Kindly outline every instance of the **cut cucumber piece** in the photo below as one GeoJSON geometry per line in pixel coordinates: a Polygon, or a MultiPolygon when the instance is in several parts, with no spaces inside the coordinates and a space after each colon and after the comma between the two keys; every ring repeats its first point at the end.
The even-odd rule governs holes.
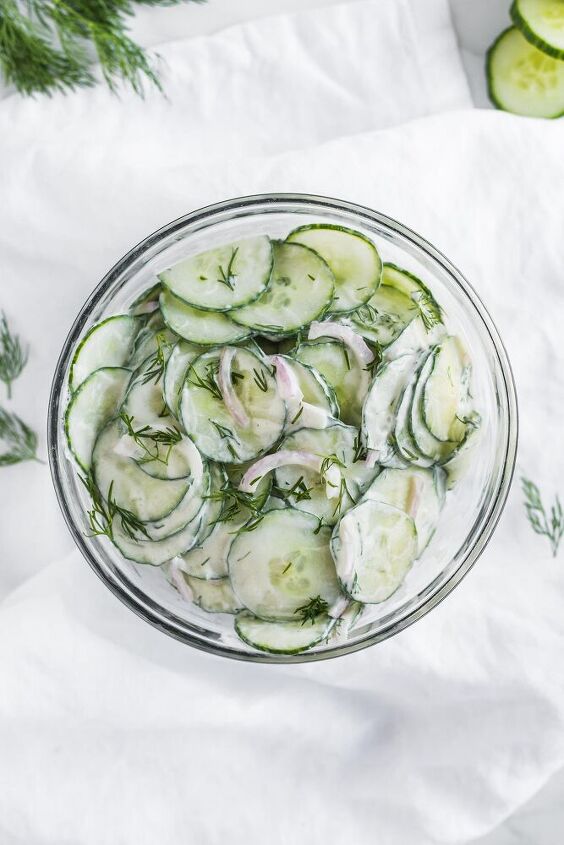
{"type": "Polygon", "coordinates": [[[384,362],[377,370],[364,403],[362,428],[366,446],[375,453],[375,460],[382,465],[394,465],[396,449],[393,439],[397,409],[405,387],[416,367],[418,355],[403,355],[391,361],[384,362]]]}
{"type": "Polygon", "coordinates": [[[430,467],[434,462],[432,457],[427,456],[420,452],[417,442],[412,433],[411,423],[412,405],[419,372],[418,370],[412,377],[404,389],[397,410],[393,442],[401,457],[409,464],[421,467],[430,467]]]}
{"type": "Polygon", "coordinates": [[[292,399],[286,398],[287,407],[286,432],[296,430],[303,427],[324,428],[331,420],[339,415],[339,408],[334,390],[317,370],[293,358],[281,355],[279,357],[294,377],[298,388],[302,395],[292,399]]]}
{"type": "Polygon", "coordinates": [[[564,115],[564,63],[548,55],[529,42],[519,30],[513,27],[502,33],[490,48],[487,55],[487,72],[489,95],[492,102],[500,109],[520,115],[542,118],[555,118],[564,115]]]}
{"type": "Polygon", "coordinates": [[[320,373],[334,391],[339,405],[340,417],[345,423],[352,425],[360,425],[362,414],[362,406],[370,384],[370,375],[368,371],[362,368],[354,356],[343,343],[336,341],[309,341],[300,344],[293,357],[320,373]]]}
{"type": "MultiPolygon", "coordinates": [[[[168,357],[172,349],[179,339],[178,336],[165,326],[161,319],[159,326],[156,320],[153,327],[147,326],[141,330],[135,341],[131,356],[127,365],[131,369],[137,370],[146,360],[152,356],[156,356],[161,351],[168,357]]],[[[155,313],[160,318],[160,311],[155,313]]]]}
{"type": "Polygon", "coordinates": [[[235,323],[223,312],[204,311],[188,305],[167,290],[160,295],[160,307],[164,319],[169,328],[182,338],[195,344],[206,346],[211,346],[242,341],[250,336],[250,330],[235,323]]]}
{"type": "Polygon", "coordinates": [[[329,461],[332,455],[339,463],[332,462],[338,466],[342,487],[338,489],[329,489],[325,477],[301,466],[289,465],[278,468],[275,473],[276,485],[283,496],[287,497],[294,507],[314,515],[326,525],[333,525],[345,510],[357,501],[378,472],[377,468],[368,468],[363,458],[359,430],[337,422],[322,430],[304,429],[296,431],[285,438],[281,445],[281,449],[311,453],[329,461]],[[288,496],[288,490],[295,490],[294,494],[288,496]],[[333,494],[333,498],[328,498],[327,492],[333,494]]]}
{"type": "Polygon", "coordinates": [[[327,265],[316,253],[304,246],[282,242],[273,242],[274,263],[271,280],[267,289],[256,301],[245,307],[232,312],[230,316],[238,323],[264,334],[280,336],[296,332],[325,313],[333,297],[334,283],[333,274],[327,265]]]}
{"type": "Polygon", "coordinates": [[[446,473],[441,468],[431,469],[410,468],[406,469],[384,469],[373,482],[364,495],[364,499],[376,501],[396,507],[408,514],[414,521],[417,532],[417,553],[419,557],[428,544],[435,531],[441,510],[444,504],[446,487],[446,473]]]}
{"type": "Polygon", "coordinates": [[[153,541],[160,541],[184,529],[186,525],[203,515],[205,518],[198,536],[201,542],[212,530],[214,521],[219,517],[220,507],[219,503],[209,497],[212,491],[220,486],[224,477],[219,467],[202,461],[202,469],[199,473],[194,466],[194,473],[189,480],[189,484],[186,494],[175,509],[162,520],[145,523],[149,539],[153,541]]]}
{"type": "Polygon", "coordinates": [[[169,561],[173,558],[186,552],[197,543],[200,535],[205,526],[207,517],[203,508],[195,519],[186,524],[182,529],[158,541],[147,540],[140,536],[136,539],[132,539],[125,533],[118,520],[114,520],[113,537],[114,544],[125,558],[143,564],[158,566],[169,561]]]}
{"type": "Polygon", "coordinates": [[[225,613],[234,614],[243,609],[234,593],[228,577],[215,580],[204,580],[188,575],[183,575],[193,595],[193,602],[205,611],[211,613],[225,613]]]}
{"type": "Polygon", "coordinates": [[[168,414],[168,408],[164,399],[162,385],[166,363],[166,358],[172,349],[167,346],[161,361],[156,357],[157,353],[149,356],[134,373],[123,402],[122,411],[133,418],[133,424],[136,429],[146,425],[168,425],[174,427],[174,421],[168,414]]]}
{"type": "Polygon", "coordinates": [[[144,290],[133,302],[129,309],[129,313],[135,316],[139,316],[151,313],[159,308],[159,298],[162,288],[161,282],[157,282],[149,288],[144,290]]]}
{"type": "Polygon", "coordinates": [[[381,285],[369,301],[356,310],[350,317],[352,327],[369,342],[376,343],[383,347],[387,346],[397,339],[404,330],[419,313],[418,307],[411,298],[394,287],[386,283],[387,268],[385,267],[381,285]]]}
{"type": "Polygon", "coordinates": [[[194,360],[188,373],[181,395],[180,408],[184,428],[203,454],[216,461],[227,463],[240,463],[251,460],[272,447],[279,438],[283,430],[286,414],[285,404],[279,396],[271,370],[255,354],[244,348],[236,348],[231,371],[238,374],[233,383],[233,388],[249,419],[249,424],[245,427],[236,423],[230,413],[220,393],[216,378],[219,366],[219,351],[211,351],[194,360]]]}
{"type": "Polygon", "coordinates": [[[466,425],[462,418],[465,411],[468,393],[468,384],[470,375],[468,358],[457,338],[451,336],[446,338],[433,353],[433,361],[430,373],[423,390],[423,416],[428,429],[438,440],[460,442],[466,434],[466,425]]]}
{"type": "Polygon", "coordinates": [[[564,3],[560,0],[514,0],[510,11],[513,21],[528,41],[545,53],[556,59],[564,60],[564,3]]]}
{"type": "Polygon", "coordinates": [[[335,278],[335,287],[334,298],[329,309],[333,313],[350,312],[369,300],[378,288],[382,273],[382,263],[375,245],[364,235],[360,232],[335,225],[325,224],[314,224],[300,227],[289,234],[287,240],[291,243],[299,243],[313,249],[326,261],[335,278]]]}
{"type": "Polygon", "coordinates": [[[377,501],[367,500],[348,511],[334,528],[331,543],[331,549],[342,588],[351,598],[364,603],[378,603],[386,600],[396,591],[403,581],[417,554],[417,534],[414,522],[403,510],[377,501]]]}
{"type": "Polygon", "coordinates": [[[136,518],[143,522],[162,520],[178,506],[188,489],[188,484],[185,480],[167,481],[153,478],[141,470],[135,461],[128,456],[132,445],[130,438],[122,434],[120,424],[115,421],[109,423],[102,431],[96,441],[92,457],[92,465],[94,477],[104,499],[108,500],[111,487],[112,498],[120,507],[133,513],[136,518]]]}
{"type": "Polygon", "coordinates": [[[65,431],[69,448],[82,469],[88,471],[90,467],[93,448],[98,434],[112,418],[116,416],[131,376],[130,370],[123,368],[106,367],[91,373],[72,396],[65,413],[65,431]]]}
{"type": "Polygon", "coordinates": [[[384,269],[386,284],[408,297],[417,305],[421,319],[426,330],[429,331],[442,323],[442,312],[440,307],[430,290],[418,277],[392,263],[385,263],[384,269]]]}
{"type": "Polygon", "coordinates": [[[238,241],[190,257],[158,275],[162,282],[170,291],[187,304],[206,311],[225,311],[248,304],[259,297],[266,287],[271,277],[273,258],[271,242],[267,236],[257,236],[238,241]]]}
{"type": "Polygon", "coordinates": [[[274,654],[298,654],[311,648],[319,643],[327,637],[335,624],[335,620],[324,614],[320,615],[311,623],[303,624],[299,622],[268,622],[260,619],[245,611],[237,615],[235,622],[235,631],[242,641],[258,650],[274,654]]]}
{"type": "Polygon", "coordinates": [[[329,547],[330,529],[322,528],[315,534],[319,521],[313,516],[291,508],[267,512],[253,532],[241,532],[235,538],[228,554],[228,564],[232,587],[240,602],[259,618],[270,620],[295,620],[297,611],[312,599],[318,597],[331,606],[340,593],[329,547]]]}
{"type": "MultiPolygon", "coordinates": [[[[202,474],[203,461],[200,454],[193,442],[187,436],[181,436],[179,429],[171,426],[158,425],[149,427],[149,435],[153,432],[172,431],[182,438],[171,445],[156,443],[142,437],[139,442],[146,444],[146,449],[138,445],[135,453],[132,457],[143,471],[155,478],[165,480],[189,479],[202,474]]],[[[138,430],[134,424],[134,430],[138,430]]]]}
{"type": "Polygon", "coordinates": [[[203,353],[201,347],[196,346],[186,341],[179,341],[173,349],[166,363],[163,384],[163,392],[165,403],[172,414],[179,419],[179,406],[180,396],[188,370],[192,361],[203,353]]]}
{"type": "Polygon", "coordinates": [[[420,369],[417,377],[410,410],[409,429],[419,453],[431,459],[435,463],[443,463],[451,457],[457,447],[457,442],[443,441],[436,438],[429,430],[423,414],[424,391],[435,362],[435,356],[432,351],[425,359],[420,369]]]}
{"type": "Polygon", "coordinates": [[[109,318],[97,324],[90,329],[77,348],[71,364],[69,379],[69,384],[71,391],[75,391],[86,379],[90,374],[99,369],[109,367],[122,367],[127,363],[132,351],[135,340],[142,324],[140,318],[127,315],[119,315],[109,318]]]}

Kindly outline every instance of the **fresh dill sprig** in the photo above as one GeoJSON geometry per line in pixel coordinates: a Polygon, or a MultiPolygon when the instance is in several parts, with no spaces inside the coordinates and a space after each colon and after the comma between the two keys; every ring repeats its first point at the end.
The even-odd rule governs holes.
{"type": "Polygon", "coordinates": [[[303,404],[301,404],[299,409],[291,421],[291,424],[295,424],[300,418],[303,413],[304,409],[304,408],[303,404]]]}
{"type": "Polygon", "coordinates": [[[129,37],[127,23],[129,17],[133,15],[136,1],[154,5],[171,5],[181,0],[28,0],[22,3],[17,0],[3,0],[0,4],[0,68],[6,82],[14,85],[19,92],[25,95],[44,94],[74,91],[77,87],[92,86],[97,81],[90,67],[89,46],[93,47],[104,79],[111,91],[116,92],[119,80],[129,84],[138,95],[143,95],[145,80],[161,89],[153,62],[142,48],[129,37]]]}
{"type": "Polygon", "coordinates": [[[361,432],[359,431],[354,440],[353,445],[353,463],[366,460],[367,455],[367,450],[362,442],[361,432]]]}
{"type": "Polygon", "coordinates": [[[92,507],[87,513],[90,527],[92,533],[87,536],[105,536],[114,541],[114,520],[117,518],[125,535],[130,539],[137,540],[139,534],[149,540],[149,535],[143,523],[129,510],[118,505],[113,495],[113,481],[109,486],[107,502],[104,498],[92,474],[88,473],[84,476],[79,476],[91,499],[92,507]]]}
{"type": "Polygon", "coordinates": [[[35,460],[40,462],[36,455],[37,447],[37,437],[34,431],[16,415],[0,407],[0,466],[7,466],[30,460],[35,460]]]}
{"type": "Polygon", "coordinates": [[[429,331],[437,325],[443,323],[441,309],[440,307],[430,292],[426,290],[421,290],[412,296],[419,309],[421,318],[426,330],[429,331]]]}
{"type": "Polygon", "coordinates": [[[327,613],[329,607],[328,602],[319,595],[313,598],[312,598],[305,604],[294,611],[295,614],[299,614],[302,626],[309,622],[313,625],[320,614],[327,613]]]}
{"type": "Polygon", "coordinates": [[[206,375],[202,377],[192,365],[189,371],[193,375],[188,377],[188,383],[194,386],[208,391],[215,399],[222,400],[222,395],[216,380],[216,375],[212,366],[207,365],[206,375]]]}
{"type": "Polygon", "coordinates": [[[238,439],[234,433],[230,428],[219,423],[215,419],[210,419],[210,421],[216,430],[221,439],[227,439],[234,440],[239,443],[238,439]]]}
{"type": "Polygon", "coordinates": [[[326,475],[329,470],[334,466],[341,468],[345,468],[345,464],[340,460],[336,454],[333,453],[325,457],[324,457],[321,463],[319,472],[321,476],[326,475]]]}
{"type": "Polygon", "coordinates": [[[141,379],[142,384],[146,384],[152,381],[158,383],[163,377],[167,361],[166,351],[173,345],[167,342],[163,334],[159,332],[155,336],[157,348],[149,360],[148,368],[141,379]]]}
{"type": "Polygon", "coordinates": [[[161,430],[152,428],[149,424],[139,429],[133,428],[134,417],[122,411],[119,416],[126,429],[127,433],[146,455],[140,459],[140,463],[149,463],[155,461],[168,465],[169,458],[173,447],[182,441],[182,433],[177,429],[169,426],[161,430]],[[160,450],[161,446],[166,450],[163,456],[160,450]]]}
{"type": "Polygon", "coordinates": [[[220,489],[204,497],[212,501],[220,501],[222,506],[220,513],[215,522],[219,522],[230,521],[242,513],[246,509],[250,511],[253,516],[258,515],[264,502],[264,497],[260,495],[255,495],[240,490],[228,480],[224,483],[220,489]]]}
{"type": "Polygon", "coordinates": [[[263,393],[268,391],[268,384],[266,376],[264,372],[260,372],[255,368],[253,368],[254,380],[255,383],[263,393]]]}
{"type": "Polygon", "coordinates": [[[341,511],[343,504],[344,499],[346,495],[352,502],[353,499],[347,486],[346,481],[344,477],[342,477],[339,486],[339,490],[335,507],[332,515],[334,516],[341,511]]]}
{"type": "Polygon", "coordinates": [[[265,515],[266,514],[260,514],[253,518],[239,529],[237,533],[245,533],[254,531],[263,520],[265,515]]]}
{"type": "Polygon", "coordinates": [[[226,269],[224,269],[220,264],[218,268],[219,277],[217,281],[227,286],[230,290],[234,290],[235,286],[236,274],[233,273],[233,266],[238,250],[238,246],[232,250],[231,256],[226,269]]]}
{"type": "Polygon", "coordinates": [[[564,513],[558,496],[557,495],[548,515],[544,507],[538,486],[522,476],[521,480],[522,488],[525,498],[524,504],[529,522],[534,532],[548,538],[553,556],[556,557],[561,540],[564,534],[564,513]]]}
{"type": "Polygon", "coordinates": [[[19,337],[11,333],[7,321],[5,314],[2,312],[0,319],[0,380],[6,384],[8,398],[11,398],[12,392],[12,383],[21,373],[27,362],[29,350],[22,347],[19,337]]]}
{"type": "Polygon", "coordinates": [[[306,486],[303,476],[300,476],[296,482],[289,488],[281,488],[277,486],[273,487],[273,492],[280,498],[286,501],[292,499],[297,503],[304,500],[311,500],[311,492],[313,488],[306,486]]]}

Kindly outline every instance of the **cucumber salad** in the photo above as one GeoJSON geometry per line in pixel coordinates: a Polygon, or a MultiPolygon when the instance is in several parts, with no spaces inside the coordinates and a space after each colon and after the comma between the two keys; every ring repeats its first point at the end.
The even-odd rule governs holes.
{"type": "Polygon", "coordinates": [[[235,632],[248,646],[272,653],[297,654],[329,639],[343,637],[367,605],[386,602],[398,589],[433,537],[448,490],[449,468],[481,421],[472,405],[471,362],[461,340],[449,333],[444,312],[424,282],[406,270],[382,260],[375,244],[359,231],[322,223],[299,227],[281,241],[259,234],[188,257],[162,272],[126,313],[114,315],[93,326],[75,350],[70,371],[65,426],[68,445],[91,501],[88,507],[89,535],[105,535],[128,561],[160,567],[183,599],[212,614],[233,614],[235,632]]]}

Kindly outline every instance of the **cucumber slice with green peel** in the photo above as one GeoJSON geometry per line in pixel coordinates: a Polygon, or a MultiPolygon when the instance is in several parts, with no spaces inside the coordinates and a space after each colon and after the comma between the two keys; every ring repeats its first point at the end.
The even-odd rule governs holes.
{"type": "Polygon", "coordinates": [[[167,352],[161,361],[157,360],[154,354],[145,359],[133,375],[122,405],[122,412],[133,418],[133,428],[139,428],[145,425],[166,425],[174,427],[175,423],[168,413],[168,408],[163,395],[163,381],[166,364],[166,355],[171,351],[167,346],[167,352]]]}
{"type": "Polygon", "coordinates": [[[425,455],[419,450],[417,442],[412,433],[411,422],[412,405],[419,372],[418,370],[412,377],[404,389],[396,413],[396,419],[394,431],[394,443],[401,457],[409,464],[420,467],[430,467],[434,462],[433,458],[425,455]]]}
{"type": "MultiPolygon", "coordinates": [[[[136,370],[146,361],[152,356],[158,356],[161,351],[167,355],[169,354],[174,346],[179,340],[178,336],[169,329],[162,322],[159,326],[156,322],[154,327],[147,326],[141,330],[135,342],[130,359],[128,360],[127,365],[130,369],[136,370]]],[[[160,318],[160,311],[157,313],[160,318]]]]}
{"type": "Polygon", "coordinates": [[[158,541],[143,538],[140,534],[134,540],[126,533],[118,520],[114,520],[113,535],[112,541],[124,557],[137,563],[159,566],[186,552],[196,544],[202,531],[205,527],[207,519],[205,509],[201,509],[197,516],[181,529],[158,541]]]}
{"type": "Polygon", "coordinates": [[[299,610],[316,598],[330,607],[340,594],[334,567],[329,548],[330,531],[326,527],[314,532],[318,527],[318,521],[314,516],[292,508],[267,512],[256,528],[251,532],[241,531],[234,539],[228,555],[228,567],[232,586],[239,601],[257,617],[268,620],[299,620],[299,610]]]}
{"type": "Polygon", "coordinates": [[[95,371],[86,378],[72,396],[65,413],[65,431],[69,448],[81,468],[86,472],[90,468],[92,453],[98,434],[113,417],[117,414],[131,376],[130,370],[123,368],[106,367],[95,371]]]}
{"type": "Polygon", "coordinates": [[[497,108],[520,115],[541,118],[556,118],[564,115],[564,63],[540,50],[528,41],[519,29],[512,27],[502,33],[489,49],[487,56],[487,74],[489,95],[491,100],[497,108]]]}
{"type": "Polygon", "coordinates": [[[423,414],[424,390],[436,360],[432,351],[425,359],[419,371],[411,405],[409,421],[409,429],[419,453],[431,459],[435,463],[441,464],[450,459],[457,447],[457,442],[443,441],[439,440],[430,432],[423,414]]]}
{"type": "Polygon", "coordinates": [[[288,499],[293,507],[314,515],[326,525],[333,525],[345,510],[356,502],[377,474],[379,468],[369,468],[365,462],[358,429],[337,422],[322,430],[301,429],[287,436],[281,444],[281,449],[315,454],[338,468],[341,481],[338,489],[329,488],[325,476],[301,466],[289,465],[278,468],[275,473],[276,486],[280,495],[288,499]]]}
{"type": "Polygon", "coordinates": [[[262,294],[270,281],[273,263],[273,253],[270,239],[263,235],[244,239],[189,257],[158,275],[162,282],[172,293],[189,305],[207,311],[226,311],[249,304],[262,294]]]}
{"type": "Polygon", "coordinates": [[[235,620],[235,631],[242,641],[254,648],[261,651],[273,654],[298,654],[311,648],[323,641],[329,635],[335,624],[335,620],[323,613],[312,621],[306,624],[298,622],[270,622],[259,619],[246,611],[238,614],[235,620]]]}
{"type": "Polygon", "coordinates": [[[166,363],[162,388],[165,402],[171,413],[177,418],[179,417],[179,407],[180,395],[191,363],[203,352],[202,348],[185,341],[179,341],[174,347],[166,363]]]}
{"type": "Polygon", "coordinates": [[[296,382],[301,398],[286,399],[288,410],[286,424],[286,433],[304,427],[313,427],[324,428],[332,418],[339,417],[339,407],[334,390],[320,373],[312,367],[288,356],[280,355],[279,359],[288,367],[296,382]]]}
{"type": "Polygon", "coordinates": [[[467,426],[463,418],[468,400],[468,387],[470,374],[468,358],[458,339],[450,335],[433,351],[431,370],[423,388],[422,406],[423,418],[429,430],[438,440],[446,442],[461,442],[464,438],[467,426]]]}
{"type": "Polygon", "coordinates": [[[251,335],[250,329],[234,323],[226,313],[201,310],[188,305],[167,290],[160,295],[160,306],[163,317],[170,329],[183,339],[202,346],[212,346],[243,341],[251,335]]]}
{"type": "Polygon", "coordinates": [[[540,50],[556,59],[564,60],[564,3],[560,0],[514,0],[510,13],[514,23],[529,42],[540,50]]]}
{"type": "Polygon", "coordinates": [[[185,480],[165,481],[154,478],[143,472],[135,461],[128,454],[131,447],[130,438],[123,435],[120,425],[117,421],[112,421],[104,428],[97,438],[92,455],[92,469],[95,480],[103,497],[107,502],[111,488],[113,500],[122,508],[132,513],[141,522],[157,521],[165,518],[178,506],[188,489],[188,484],[185,480]],[[119,452],[123,445],[125,454],[119,452]]]}
{"type": "Polygon", "coordinates": [[[368,604],[384,602],[396,591],[403,581],[417,555],[417,533],[414,521],[403,510],[377,501],[365,500],[348,511],[334,528],[331,540],[331,548],[338,576],[343,589],[352,599],[368,604]]]}
{"type": "Polygon", "coordinates": [[[218,385],[217,375],[219,367],[220,354],[217,350],[205,353],[193,361],[183,387],[180,403],[180,411],[184,428],[203,454],[216,461],[227,463],[240,463],[251,460],[271,448],[281,436],[286,418],[286,407],[279,395],[273,375],[269,367],[253,353],[247,349],[234,347],[235,351],[231,372],[237,374],[232,379],[233,392],[248,416],[248,424],[244,426],[235,421],[225,402],[218,385]]]}
{"type": "Polygon", "coordinates": [[[210,613],[222,613],[235,614],[243,608],[235,596],[228,577],[214,580],[203,580],[199,578],[188,575],[184,575],[185,580],[193,596],[193,602],[203,610],[210,613]]]}
{"type": "Polygon", "coordinates": [[[145,290],[134,300],[129,309],[129,313],[135,316],[140,316],[151,313],[159,308],[159,297],[162,290],[162,286],[160,282],[156,282],[155,284],[145,290]]]}
{"type": "MultiPolygon", "coordinates": [[[[270,494],[272,485],[272,477],[266,474],[253,488],[253,495],[254,506],[257,511],[263,509],[270,494]]],[[[225,464],[225,471],[232,487],[237,488],[241,480],[247,471],[252,465],[253,462],[247,462],[242,464],[225,464]]],[[[245,521],[250,516],[250,512],[247,512],[243,521],[245,521]]]]}
{"type": "Polygon", "coordinates": [[[425,329],[429,331],[443,322],[442,310],[428,287],[414,274],[389,262],[384,265],[384,272],[387,285],[392,287],[409,298],[416,304],[425,329]]]}
{"type": "Polygon", "coordinates": [[[370,384],[370,375],[368,371],[362,368],[356,359],[343,343],[336,341],[320,341],[302,342],[292,357],[319,372],[334,391],[336,396],[342,421],[351,425],[359,425],[362,417],[362,406],[370,384]]]}
{"type": "Polygon", "coordinates": [[[446,473],[441,468],[427,469],[413,467],[405,469],[384,469],[373,482],[364,495],[364,500],[378,501],[396,507],[408,514],[414,521],[417,533],[417,555],[420,556],[428,544],[435,531],[445,498],[446,488],[446,473]]]}
{"type": "Polygon", "coordinates": [[[372,451],[377,462],[383,465],[393,465],[396,455],[396,446],[393,439],[397,409],[405,388],[417,365],[418,355],[411,354],[401,356],[391,361],[385,361],[378,368],[371,384],[363,406],[362,427],[365,444],[372,451]]]}
{"type": "Polygon", "coordinates": [[[296,332],[325,313],[333,297],[334,283],[333,274],[321,257],[303,245],[273,241],[274,262],[270,284],[264,293],[255,301],[246,307],[237,309],[230,313],[230,317],[238,323],[266,335],[282,336],[296,332]]]}
{"type": "Polygon", "coordinates": [[[122,367],[126,365],[129,359],[137,336],[142,325],[141,319],[130,315],[117,315],[106,319],[91,328],[80,343],[75,352],[71,365],[69,379],[70,390],[74,392],[86,379],[90,374],[99,369],[109,367],[122,367]]]}
{"type": "Polygon", "coordinates": [[[141,469],[154,478],[165,480],[173,480],[188,479],[201,474],[202,470],[202,459],[196,447],[190,439],[181,435],[179,429],[161,425],[153,427],[149,426],[139,439],[139,444],[132,443],[132,447],[137,447],[133,458],[141,469]],[[163,431],[165,435],[172,431],[179,440],[171,445],[153,442],[150,438],[153,433],[158,437],[163,431]]]}
{"type": "Polygon", "coordinates": [[[381,285],[369,301],[357,309],[350,317],[351,326],[368,341],[386,347],[397,339],[414,318],[419,315],[418,307],[411,298],[394,287],[385,283],[386,273],[385,267],[381,285]]]}
{"type": "Polygon", "coordinates": [[[323,224],[315,224],[299,227],[288,235],[287,243],[299,243],[312,249],[324,259],[330,268],[335,278],[335,289],[334,298],[329,310],[333,313],[342,313],[351,312],[370,299],[380,284],[382,272],[382,262],[373,242],[360,232],[335,225],[323,224]]]}

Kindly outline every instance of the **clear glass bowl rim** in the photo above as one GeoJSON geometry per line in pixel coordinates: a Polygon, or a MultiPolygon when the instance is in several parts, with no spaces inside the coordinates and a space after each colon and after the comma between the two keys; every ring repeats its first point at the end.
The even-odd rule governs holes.
{"type": "Polygon", "coordinates": [[[47,426],[48,453],[51,475],[59,505],[68,528],[78,549],[99,578],[124,604],[141,618],[173,638],[206,652],[243,661],[280,664],[317,661],[336,657],[360,650],[393,636],[423,617],[443,600],[467,574],[486,547],[499,520],[506,502],[514,472],[518,438],[518,411],[515,384],[507,352],[490,315],[473,287],[454,265],[428,241],[393,218],[356,203],[323,196],[298,193],[267,193],[229,199],[190,212],[168,223],[146,237],[124,255],[106,274],[91,293],[75,319],[65,341],[55,368],[49,402],[47,426]],[[505,453],[503,457],[503,468],[495,494],[491,496],[481,530],[476,532],[458,566],[440,588],[403,616],[356,642],[337,644],[322,651],[290,655],[269,654],[265,652],[247,652],[196,638],[180,626],[172,623],[169,613],[140,590],[128,590],[101,565],[80,528],[72,518],[67,501],[60,465],[65,456],[60,454],[58,439],[59,427],[62,423],[61,404],[66,387],[64,376],[77,341],[95,306],[133,262],[150,249],[189,224],[201,223],[226,214],[256,214],[277,209],[281,212],[302,211],[314,208],[320,211],[348,213],[384,228],[408,241],[440,265],[454,283],[462,290],[490,338],[500,369],[507,411],[505,453]]]}

